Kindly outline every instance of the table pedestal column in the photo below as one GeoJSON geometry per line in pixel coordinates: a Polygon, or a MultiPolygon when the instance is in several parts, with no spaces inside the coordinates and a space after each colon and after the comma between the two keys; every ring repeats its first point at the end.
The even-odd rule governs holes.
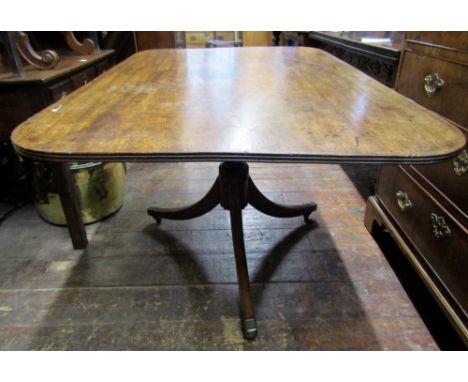
{"type": "Polygon", "coordinates": [[[315,203],[293,206],[286,206],[275,203],[266,198],[257,188],[249,175],[249,168],[246,162],[223,162],[219,168],[219,175],[210,190],[199,202],[187,207],[176,209],[172,209],[152,207],[148,208],[148,214],[155,218],[157,222],[161,224],[161,219],[185,220],[200,216],[210,211],[219,204],[225,209],[230,211],[231,229],[239,289],[243,335],[247,339],[254,339],[257,333],[257,329],[250,287],[244,242],[242,218],[242,211],[249,203],[258,210],[268,215],[276,217],[289,217],[304,216],[305,221],[309,222],[309,215],[317,208],[315,203]]]}

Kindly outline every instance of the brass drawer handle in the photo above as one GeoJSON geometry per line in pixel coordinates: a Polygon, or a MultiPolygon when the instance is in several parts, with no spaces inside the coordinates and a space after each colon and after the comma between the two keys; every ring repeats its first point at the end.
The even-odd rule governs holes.
{"type": "Polygon", "coordinates": [[[451,231],[449,226],[445,223],[445,219],[441,216],[436,215],[438,214],[432,213],[431,216],[432,225],[434,236],[438,239],[448,237],[451,235],[451,231]]]}
{"type": "Polygon", "coordinates": [[[430,74],[425,77],[424,80],[424,88],[427,96],[430,97],[434,95],[437,91],[445,85],[445,81],[441,78],[439,77],[438,73],[433,73],[435,74],[430,74]]]}
{"type": "Polygon", "coordinates": [[[453,159],[454,169],[455,174],[459,176],[460,176],[464,174],[468,171],[468,153],[466,149],[465,148],[462,152],[453,159]]]}
{"type": "Polygon", "coordinates": [[[399,207],[402,211],[405,211],[413,207],[413,205],[411,201],[406,193],[400,190],[396,193],[397,203],[399,207]]]}

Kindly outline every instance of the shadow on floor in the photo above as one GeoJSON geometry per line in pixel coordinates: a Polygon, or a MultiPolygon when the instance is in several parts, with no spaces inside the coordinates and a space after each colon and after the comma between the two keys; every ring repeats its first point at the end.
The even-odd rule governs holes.
{"type": "MultiPolygon", "coordinates": [[[[437,344],[441,350],[466,350],[466,347],[445,315],[442,311],[409,261],[396,244],[389,234],[381,230],[374,230],[373,236],[399,280],[405,291],[415,307],[437,344]]],[[[344,171],[360,193],[364,200],[375,193],[379,169],[379,165],[341,165],[344,171]]]]}
{"type": "MultiPolygon", "coordinates": [[[[2,273],[2,303],[8,311],[0,311],[2,348],[72,350],[243,350],[358,350],[434,348],[434,344],[377,248],[352,215],[332,204],[315,212],[312,218],[323,226],[304,226],[302,218],[274,219],[248,208],[244,210],[244,236],[259,334],[255,341],[249,342],[242,338],[237,305],[238,291],[228,212],[219,208],[200,218],[181,222],[165,221],[158,227],[143,211],[153,200],[165,204],[191,204],[216,172],[216,166],[192,165],[159,165],[137,164],[127,175],[129,185],[126,204],[119,213],[106,220],[87,228],[90,241],[87,251],[72,251],[66,229],[40,225],[26,213],[15,214],[7,228],[25,241],[18,259],[3,262],[10,267],[2,273]]],[[[310,200],[298,200],[301,194],[308,195],[323,178],[343,191],[361,212],[363,205],[340,171],[329,172],[303,166],[274,167],[256,166],[256,175],[270,190],[272,199],[282,203],[293,198],[297,204],[310,200]]],[[[334,190],[320,190],[322,200],[334,200],[334,190]]],[[[368,179],[368,172],[353,169],[355,176],[368,179]]],[[[368,181],[355,180],[364,187],[368,181]]]]}
{"type": "Polygon", "coordinates": [[[246,246],[259,331],[258,339],[250,342],[242,339],[237,308],[238,294],[234,261],[229,231],[221,230],[196,231],[188,221],[187,230],[166,231],[164,225],[149,224],[142,232],[96,232],[88,250],[83,252],[78,263],[72,269],[66,283],[48,307],[47,314],[29,345],[29,349],[110,350],[136,349],[181,350],[222,350],[226,349],[303,350],[336,349],[377,350],[381,348],[352,283],[331,236],[321,236],[321,245],[330,249],[322,253],[310,248],[310,236],[317,227],[313,224],[305,226],[296,219],[299,227],[277,234],[274,229],[246,229],[246,246]],[[259,231],[264,239],[255,240],[259,231]]]}
{"type": "Polygon", "coordinates": [[[380,167],[379,165],[367,164],[342,164],[341,167],[351,181],[364,200],[367,200],[368,197],[375,194],[377,182],[378,175],[380,167]]]}
{"type": "Polygon", "coordinates": [[[419,276],[416,272],[408,259],[401,251],[388,232],[381,230],[374,230],[373,235],[378,244],[419,314],[436,342],[441,350],[468,350],[445,315],[440,308],[419,276]]]}

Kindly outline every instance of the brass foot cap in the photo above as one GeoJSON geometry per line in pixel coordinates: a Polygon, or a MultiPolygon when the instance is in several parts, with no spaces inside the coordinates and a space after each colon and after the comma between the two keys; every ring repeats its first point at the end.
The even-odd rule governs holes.
{"type": "Polygon", "coordinates": [[[255,318],[252,318],[248,319],[242,320],[242,327],[244,338],[248,340],[252,340],[256,338],[257,334],[257,329],[256,320],[255,318]]]}

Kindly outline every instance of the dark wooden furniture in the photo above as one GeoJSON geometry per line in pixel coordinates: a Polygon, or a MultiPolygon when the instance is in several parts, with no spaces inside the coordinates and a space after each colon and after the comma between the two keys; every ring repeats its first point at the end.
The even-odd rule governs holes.
{"type": "Polygon", "coordinates": [[[308,32],[306,39],[307,46],[317,47],[330,53],[348,63],[390,87],[394,87],[395,83],[402,46],[403,32],[308,32]]]}
{"type": "Polygon", "coordinates": [[[134,32],[135,36],[136,47],[138,51],[154,49],[177,48],[177,36],[176,32],[166,31],[137,31],[139,32],[134,32]]]}
{"type": "MultiPolygon", "coordinates": [[[[222,161],[219,178],[205,197],[192,206],[178,210],[170,210],[153,207],[147,212],[159,221],[163,218],[186,219],[205,213],[219,203],[230,212],[234,247],[240,291],[242,322],[246,339],[255,337],[256,329],[246,263],[242,224],[242,210],[248,202],[263,212],[277,217],[308,216],[316,207],[314,203],[291,207],[278,205],[265,198],[257,189],[248,175],[247,161],[322,163],[425,163],[452,157],[464,146],[464,136],[451,124],[323,51],[307,48],[262,47],[245,49],[239,48],[181,50],[159,50],[139,52],[101,77],[44,110],[15,129],[11,138],[19,154],[35,160],[53,162],[100,160],[109,161],[222,161]]],[[[74,199],[71,185],[62,185],[61,198],[69,207],[65,209],[74,246],[80,248],[86,247],[86,235],[74,199]]],[[[57,178],[67,184],[71,179],[64,174],[68,167],[56,165],[57,178]]]]}
{"type": "MultiPolygon", "coordinates": [[[[380,226],[387,227],[411,261],[468,346],[468,155],[466,147],[456,158],[428,165],[382,166],[376,196],[371,198],[368,203],[366,225],[370,231],[380,226]]],[[[462,132],[468,136],[468,32],[408,32],[396,87],[399,92],[456,123],[462,132]]]]}
{"type": "Polygon", "coordinates": [[[24,76],[18,77],[6,67],[0,64],[0,140],[7,160],[2,171],[2,179],[10,178],[9,182],[14,182],[18,176],[21,169],[10,143],[10,134],[16,126],[52,103],[79,88],[105,71],[113,65],[113,50],[102,50],[89,55],[61,55],[59,62],[53,69],[45,70],[39,70],[30,65],[24,65],[24,76]]]}
{"type": "Polygon", "coordinates": [[[50,70],[38,70],[30,66],[25,66],[23,77],[15,77],[6,67],[0,67],[0,102],[2,106],[0,113],[0,136],[2,140],[7,139],[14,128],[26,119],[90,81],[108,69],[112,66],[112,50],[105,50],[89,55],[76,55],[62,56],[56,67],[50,70]]]}

